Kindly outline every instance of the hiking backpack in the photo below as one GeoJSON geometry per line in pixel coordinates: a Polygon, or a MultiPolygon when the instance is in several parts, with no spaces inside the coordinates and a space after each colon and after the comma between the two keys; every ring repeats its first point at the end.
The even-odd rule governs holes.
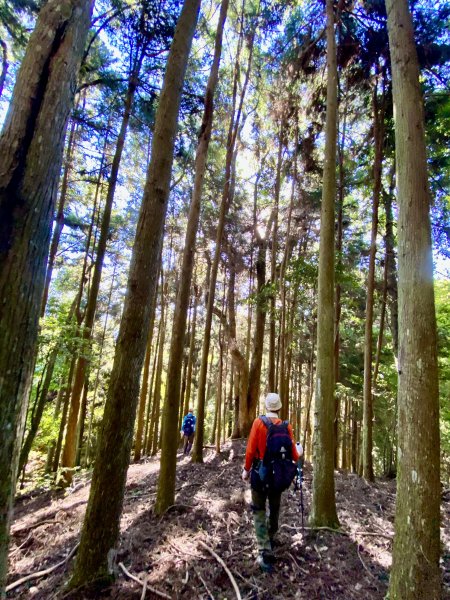
{"type": "Polygon", "coordinates": [[[266,448],[263,460],[260,461],[258,473],[262,488],[267,491],[281,492],[287,489],[292,482],[297,472],[297,467],[292,458],[292,440],[288,430],[288,420],[278,424],[274,424],[269,418],[265,416],[260,417],[267,429],[266,448]]]}
{"type": "Polygon", "coordinates": [[[183,432],[185,436],[189,437],[194,431],[195,419],[193,415],[187,415],[184,421],[183,428],[183,432]]]}

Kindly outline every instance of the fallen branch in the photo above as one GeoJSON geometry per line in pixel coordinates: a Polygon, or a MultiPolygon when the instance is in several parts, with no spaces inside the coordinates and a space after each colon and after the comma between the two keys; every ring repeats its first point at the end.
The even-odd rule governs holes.
{"type": "Polygon", "coordinates": [[[197,559],[202,558],[202,556],[197,554],[194,554],[186,550],[179,547],[173,542],[171,540],[167,540],[170,546],[175,549],[178,553],[182,553],[188,556],[190,556],[197,559]]]}
{"type": "Polygon", "coordinates": [[[390,540],[393,538],[393,534],[385,534],[378,532],[377,532],[356,531],[352,534],[356,535],[373,536],[382,537],[390,540]]]}
{"type": "Polygon", "coordinates": [[[12,551],[10,554],[10,558],[14,557],[20,550],[24,548],[33,537],[33,533],[30,531],[29,535],[28,535],[23,543],[12,551]]]}
{"type": "Polygon", "coordinates": [[[12,583],[6,587],[6,593],[18,587],[24,583],[28,581],[42,577],[47,575],[51,573],[61,566],[67,563],[72,557],[75,553],[78,548],[79,544],[77,543],[72,550],[71,550],[66,558],[55,565],[44,570],[34,573],[28,575],[12,583]]]}
{"type": "Polygon", "coordinates": [[[368,572],[372,579],[376,580],[376,578],[366,565],[363,560],[359,549],[359,544],[357,544],[357,550],[358,556],[365,570],[368,572]]]}
{"type": "Polygon", "coordinates": [[[195,570],[195,572],[199,579],[200,579],[206,590],[209,598],[211,598],[212,600],[216,600],[215,599],[213,595],[209,589],[205,581],[197,570],[195,570]]]}
{"type": "MultiPolygon", "coordinates": [[[[130,573],[123,564],[121,561],[118,565],[122,570],[125,574],[127,576],[131,579],[152,592],[160,597],[165,598],[169,600],[172,600],[171,596],[168,595],[148,585],[147,580],[144,582],[137,577],[130,573]]],[[[146,596],[141,596],[141,599],[145,597],[146,596]]]]}
{"type": "Polygon", "coordinates": [[[309,575],[309,572],[301,567],[297,562],[293,555],[292,554],[288,552],[288,554],[298,570],[300,570],[303,574],[308,575],[309,575]]]}
{"type": "MultiPolygon", "coordinates": [[[[383,537],[388,539],[392,539],[393,534],[386,534],[375,532],[358,531],[354,532],[349,532],[339,529],[335,529],[330,527],[324,526],[320,526],[318,527],[304,527],[305,530],[313,531],[324,530],[328,531],[349,537],[353,535],[359,535],[374,536],[383,537]]],[[[285,524],[282,524],[279,529],[284,528],[296,531],[301,531],[301,528],[285,524]]]]}
{"type": "Polygon", "coordinates": [[[89,499],[86,499],[73,503],[68,506],[64,507],[60,507],[44,515],[43,514],[44,520],[40,521],[36,523],[19,528],[11,530],[11,535],[16,535],[28,531],[41,525],[47,522],[58,522],[51,518],[54,517],[61,511],[66,512],[78,507],[79,506],[87,503],[89,499]]]}
{"type": "Polygon", "coordinates": [[[222,566],[227,574],[232,584],[236,594],[237,600],[242,600],[239,588],[232,574],[221,557],[216,554],[209,546],[202,541],[198,539],[198,543],[212,554],[216,559],[222,566]]]}
{"type": "Polygon", "coordinates": [[[141,596],[140,600],[145,600],[147,589],[148,583],[148,579],[146,578],[144,582],[141,596]]]}

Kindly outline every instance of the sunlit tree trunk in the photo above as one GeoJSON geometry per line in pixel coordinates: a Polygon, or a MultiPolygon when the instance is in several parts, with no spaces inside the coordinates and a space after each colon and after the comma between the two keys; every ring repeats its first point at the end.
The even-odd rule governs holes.
{"type": "Polygon", "coordinates": [[[31,384],[38,325],[52,221],[63,153],[65,130],[72,103],[81,56],[89,27],[92,4],[91,0],[50,0],[42,7],[19,71],[0,139],[0,337],[0,371],[2,378],[0,389],[0,530],[0,595],[4,593],[7,564],[6,560],[19,448],[22,439],[28,394],[31,384]]]}
{"type": "Polygon", "coordinates": [[[398,220],[399,304],[398,464],[394,546],[389,589],[390,600],[422,600],[441,597],[441,586],[439,562],[440,548],[440,470],[439,403],[437,352],[430,217],[430,196],[428,184],[423,105],[411,13],[406,0],[386,0],[393,86],[397,181],[399,215],[398,220]]]}
{"type": "Polygon", "coordinates": [[[76,586],[95,579],[113,576],[111,570],[118,538],[127,470],[129,461],[139,390],[139,383],[149,330],[151,301],[156,291],[160,251],[170,186],[175,136],[177,128],[179,106],[187,63],[200,5],[200,0],[185,0],[176,28],[167,63],[163,86],[156,115],[151,158],[139,217],[128,279],[127,292],[119,332],[102,426],[99,438],[89,500],[82,531],[79,549],[71,585],[76,586]],[[103,502],[108,496],[108,503],[103,502]]]}
{"type": "Polygon", "coordinates": [[[326,526],[335,527],[339,524],[336,511],[334,481],[334,257],[335,245],[334,241],[336,181],[337,96],[337,75],[333,1],[327,0],[327,96],[325,156],[324,164],[320,236],[318,288],[317,349],[315,404],[314,455],[314,468],[311,522],[314,526],[326,526]]]}

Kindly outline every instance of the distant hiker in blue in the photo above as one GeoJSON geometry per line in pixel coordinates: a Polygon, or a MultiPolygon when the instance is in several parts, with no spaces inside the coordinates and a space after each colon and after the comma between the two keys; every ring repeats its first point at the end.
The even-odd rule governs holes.
{"type": "Polygon", "coordinates": [[[192,447],[194,437],[196,424],[196,418],[193,413],[193,409],[189,407],[188,413],[184,416],[181,431],[183,435],[183,453],[188,456],[192,447]]]}

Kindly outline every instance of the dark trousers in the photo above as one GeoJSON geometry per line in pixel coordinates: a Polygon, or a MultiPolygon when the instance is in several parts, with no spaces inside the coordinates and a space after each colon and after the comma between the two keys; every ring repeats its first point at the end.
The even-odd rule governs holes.
{"type": "Polygon", "coordinates": [[[259,552],[266,551],[271,551],[271,547],[270,540],[273,539],[278,529],[278,523],[280,510],[281,496],[281,492],[268,492],[258,491],[252,488],[252,507],[256,538],[259,552]],[[269,518],[266,517],[266,503],[267,499],[269,506],[269,518]]]}
{"type": "Polygon", "coordinates": [[[187,455],[188,454],[189,454],[192,447],[194,437],[194,433],[193,432],[190,436],[184,435],[183,440],[183,453],[187,455]]]}

